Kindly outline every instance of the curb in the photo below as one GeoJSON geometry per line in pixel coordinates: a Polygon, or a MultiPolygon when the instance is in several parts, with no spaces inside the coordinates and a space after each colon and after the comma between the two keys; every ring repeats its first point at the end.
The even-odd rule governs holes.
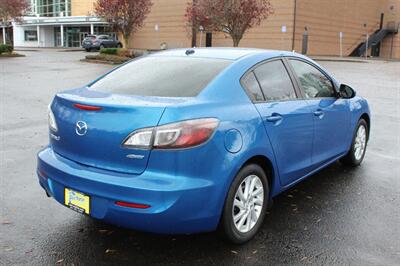
{"type": "Polygon", "coordinates": [[[121,62],[107,61],[103,60],[87,59],[80,59],[81,62],[85,62],[89,63],[100,64],[117,65],[123,64],[125,62],[121,62]]]}

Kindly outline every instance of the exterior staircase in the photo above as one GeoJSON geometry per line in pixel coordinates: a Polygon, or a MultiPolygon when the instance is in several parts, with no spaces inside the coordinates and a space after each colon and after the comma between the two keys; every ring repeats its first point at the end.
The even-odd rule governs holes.
{"type": "Polygon", "coordinates": [[[367,43],[366,41],[359,44],[353,51],[350,55],[350,56],[354,56],[359,57],[365,55],[366,50],[373,46],[375,46],[379,44],[385,37],[391,34],[397,34],[399,29],[399,25],[398,24],[397,26],[395,22],[389,22],[386,28],[379,29],[374,32],[369,38],[367,43]]]}

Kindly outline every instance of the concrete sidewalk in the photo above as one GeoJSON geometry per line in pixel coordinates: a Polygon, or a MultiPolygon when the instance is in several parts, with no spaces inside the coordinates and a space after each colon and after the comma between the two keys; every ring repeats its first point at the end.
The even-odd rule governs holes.
{"type": "Polygon", "coordinates": [[[338,62],[342,62],[361,63],[369,63],[379,61],[396,62],[400,62],[400,59],[393,59],[377,57],[368,57],[367,59],[364,57],[348,57],[328,56],[308,56],[311,58],[315,60],[315,61],[319,61],[338,62]]]}

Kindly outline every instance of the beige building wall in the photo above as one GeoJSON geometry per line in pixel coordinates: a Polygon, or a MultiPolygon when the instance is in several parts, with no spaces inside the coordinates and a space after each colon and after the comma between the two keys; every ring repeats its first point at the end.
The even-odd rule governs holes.
{"type": "Polygon", "coordinates": [[[81,16],[94,15],[93,11],[94,9],[94,2],[95,4],[96,0],[71,0],[71,15],[74,16],[81,16]]]}
{"type": "MultiPolygon", "coordinates": [[[[381,52],[380,57],[390,58],[391,56],[394,58],[400,58],[400,32],[389,36],[385,38],[381,46],[381,52]]],[[[386,7],[385,13],[384,26],[387,26],[389,23],[393,25],[393,21],[395,27],[400,30],[399,28],[400,22],[400,0],[388,0],[386,7]]]]}
{"type": "MultiPolygon", "coordinates": [[[[385,13],[385,20],[388,7],[388,0],[297,0],[296,9],[294,0],[271,0],[275,10],[274,14],[259,26],[249,30],[240,43],[240,47],[251,47],[272,49],[293,50],[301,52],[303,35],[306,25],[308,30],[308,55],[340,55],[340,32],[343,32],[342,47],[342,52],[344,56],[349,55],[360,43],[364,41],[367,31],[370,36],[379,28],[381,12],[385,13]],[[295,38],[293,44],[293,31],[294,17],[296,15],[295,38]],[[286,33],[281,32],[282,26],[286,26],[286,33]]],[[[219,33],[213,35],[213,46],[232,46],[232,40],[228,35],[219,33]]],[[[398,4],[400,0],[389,0],[398,4]]],[[[388,38],[386,38],[384,43],[388,43],[388,38]]],[[[398,46],[396,51],[400,52],[398,46]]],[[[395,35],[398,39],[400,35],[395,35]]],[[[400,18],[396,20],[400,22],[400,18]]]]}
{"type": "MultiPolygon", "coordinates": [[[[258,26],[248,31],[240,43],[240,47],[249,47],[288,50],[294,50],[301,52],[304,29],[307,25],[309,38],[308,47],[308,55],[340,55],[340,48],[339,33],[343,31],[343,55],[347,56],[364,40],[367,32],[370,36],[379,28],[381,12],[385,14],[384,26],[390,21],[400,22],[400,0],[271,0],[275,13],[258,26]],[[282,27],[286,27],[286,32],[282,32],[282,27]],[[294,19],[296,15],[296,24],[294,28],[294,19]],[[295,37],[293,42],[293,30],[295,37]]],[[[185,12],[189,0],[152,0],[153,4],[151,12],[145,21],[144,26],[132,35],[130,42],[132,48],[141,49],[160,49],[161,43],[166,43],[168,48],[191,47],[191,31],[186,27],[185,12]]],[[[72,0],[72,12],[73,16],[93,14],[93,5],[96,0],[72,0]]],[[[233,44],[230,36],[222,33],[213,33],[212,46],[226,46],[231,47],[233,44]]],[[[393,56],[400,59],[400,33],[393,36],[393,56]]],[[[391,37],[386,37],[381,47],[381,56],[387,57],[390,55],[391,37]]],[[[202,38],[202,46],[205,46],[205,33],[200,39],[200,34],[197,37],[197,46],[199,46],[202,38]]]]}
{"type": "MultiPolygon", "coordinates": [[[[268,18],[261,23],[261,25],[251,29],[246,34],[240,43],[240,47],[246,47],[263,48],[285,50],[292,50],[292,45],[294,2],[293,0],[272,0],[271,3],[274,8],[274,13],[268,18]],[[282,26],[286,27],[286,32],[282,32],[282,26]]],[[[232,38],[226,34],[218,33],[220,34],[213,34],[213,46],[233,46],[232,38]]]]}
{"type": "Polygon", "coordinates": [[[295,41],[295,51],[301,51],[302,43],[302,36],[307,25],[309,37],[308,55],[340,55],[340,48],[339,33],[343,31],[343,55],[349,55],[366,37],[366,33],[371,34],[375,32],[379,27],[381,13],[385,11],[386,4],[387,0],[298,0],[295,41]]]}
{"type": "Polygon", "coordinates": [[[167,43],[168,48],[186,47],[190,47],[191,43],[191,34],[186,26],[184,14],[187,4],[187,0],[152,0],[153,4],[150,15],[148,15],[143,27],[133,34],[130,41],[131,46],[137,49],[160,49],[161,43],[167,43]]]}
{"type": "MultiPolygon", "coordinates": [[[[140,29],[131,39],[131,47],[138,49],[159,49],[161,43],[167,43],[168,48],[187,47],[191,47],[191,31],[186,27],[185,12],[188,2],[181,0],[153,0],[153,5],[152,10],[145,21],[144,27],[140,29]],[[156,25],[158,25],[158,31],[156,31],[156,25]]],[[[271,0],[275,10],[275,14],[263,22],[260,26],[250,30],[242,41],[240,46],[280,49],[291,49],[293,28],[293,14],[294,4],[293,0],[271,0]],[[286,33],[281,33],[281,26],[286,25],[286,33]]],[[[213,33],[213,46],[232,46],[232,41],[230,37],[221,33],[213,33]]],[[[199,33],[197,39],[197,46],[200,46],[200,39],[202,39],[202,46],[205,46],[205,32],[201,38],[199,33]]]]}
{"type": "MultiPolygon", "coordinates": [[[[342,52],[344,56],[349,55],[361,42],[365,41],[366,33],[370,35],[379,29],[381,13],[384,13],[384,28],[388,21],[395,21],[400,24],[400,0],[287,0],[282,0],[280,1],[271,1],[276,11],[273,15],[259,26],[249,31],[239,45],[245,47],[256,47],[272,49],[294,50],[298,52],[302,51],[302,39],[306,26],[308,30],[308,55],[332,55],[336,56],[340,55],[340,32],[343,32],[342,47],[342,52]],[[295,15],[296,17],[295,36],[293,45],[292,47],[293,21],[295,15]],[[287,33],[281,33],[281,28],[284,24],[287,28],[287,33]]],[[[387,57],[390,53],[391,37],[386,37],[382,45],[381,56],[387,57]]],[[[400,34],[396,34],[394,39],[393,52],[393,57],[400,58],[400,34]]],[[[232,46],[229,36],[224,36],[225,41],[220,37],[213,43],[217,46],[232,46]]]]}

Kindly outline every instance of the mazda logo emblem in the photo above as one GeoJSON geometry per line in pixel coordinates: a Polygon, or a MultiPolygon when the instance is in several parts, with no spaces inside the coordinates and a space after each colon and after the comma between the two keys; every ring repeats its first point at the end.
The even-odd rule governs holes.
{"type": "Polygon", "coordinates": [[[82,136],[86,134],[88,129],[88,127],[86,123],[87,122],[82,121],[78,121],[76,124],[76,126],[75,130],[77,135],[82,136]]]}

